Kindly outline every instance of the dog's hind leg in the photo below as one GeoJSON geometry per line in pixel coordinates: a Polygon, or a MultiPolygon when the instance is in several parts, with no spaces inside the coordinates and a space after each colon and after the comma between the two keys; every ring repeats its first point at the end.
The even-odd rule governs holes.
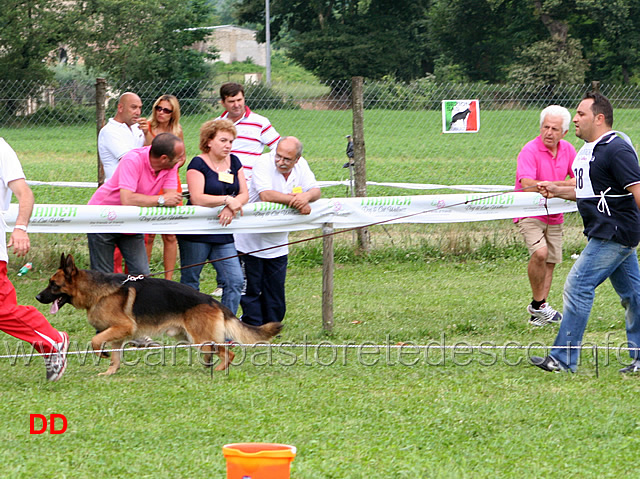
{"type": "Polygon", "coordinates": [[[212,361],[213,354],[218,352],[218,348],[212,344],[206,344],[200,348],[200,349],[203,354],[203,363],[205,367],[213,367],[213,359],[212,361]]]}
{"type": "Polygon", "coordinates": [[[223,370],[227,369],[234,358],[234,353],[230,351],[227,346],[214,346],[208,343],[224,344],[225,340],[224,317],[223,312],[217,308],[213,308],[209,305],[201,305],[191,310],[185,317],[185,328],[188,335],[195,344],[205,344],[201,348],[204,354],[204,364],[208,367],[212,366],[212,356],[215,352],[220,358],[220,363],[215,368],[215,370],[223,370]]]}
{"type": "Polygon", "coordinates": [[[225,370],[229,367],[235,356],[235,355],[227,346],[217,347],[217,353],[220,359],[220,364],[214,368],[217,371],[221,371],[225,370]]]}

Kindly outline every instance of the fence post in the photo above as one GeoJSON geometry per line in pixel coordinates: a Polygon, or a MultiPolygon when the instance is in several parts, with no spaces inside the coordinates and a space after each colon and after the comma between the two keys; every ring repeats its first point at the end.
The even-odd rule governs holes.
{"type": "MultiPolygon", "coordinates": [[[[96,78],[96,116],[97,136],[104,125],[106,120],[105,110],[106,106],[106,80],[103,78],[96,78]]],[[[104,181],[104,171],[98,152],[97,157],[97,171],[98,185],[100,186],[104,181]]]]}
{"type": "Polygon", "coordinates": [[[592,84],[592,90],[595,92],[600,93],[600,81],[592,81],[591,86],[592,84]]]}
{"type": "Polygon", "coordinates": [[[323,235],[328,235],[323,238],[323,268],[322,291],[322,311],[323,329],[327,332],[332,332],[334,323],[333,310],[333,292],[334,256],[334,237],[331,233],[335,232],[332,223],[323,223],[322,230],[323,235]]]}
{"type": "MultiPolygon", "coordinates": [[[[366,197],[366,157],[364,135],[364,117],[363,94],[363,76],[352,77],[352,109],[353,121],[352,121],[354,149],[354,162],[355,178],[354,178],[356,197],[366,197]]],[[[358,244],[359,248],[365,251],[369,251],[370,247],[369,234],[368,229],[364,228],[358,228],[358,244]]]]}

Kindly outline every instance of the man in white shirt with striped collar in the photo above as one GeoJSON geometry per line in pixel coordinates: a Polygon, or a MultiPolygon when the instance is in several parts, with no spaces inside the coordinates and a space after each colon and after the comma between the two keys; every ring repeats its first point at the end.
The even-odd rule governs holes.
{"type": "Polygon", "coordinates": [[[267,118],[251,111],[245,104],[244,87],[237,83],[224,83],[220,89],[221,104],[226,110],[220,117],[227,119],[233,122],[237,132],[237,136],[233,143],[231,153],[239,158],[244,168],[246,181],[249,187],[252,176],[253,167],[257,159],[263,154],[265,146],[274,150],[281,137],[267,118]]]}

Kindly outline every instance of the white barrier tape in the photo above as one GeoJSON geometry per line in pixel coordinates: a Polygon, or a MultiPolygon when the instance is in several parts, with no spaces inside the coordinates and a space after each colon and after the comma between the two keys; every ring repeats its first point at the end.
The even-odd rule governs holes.
{"type": "MultiPolygon", "coordinates": [[[[127,352],[142,352],[155,350],[200,348],[206,346],[225,347],[260,348],[305,348],[318,349],[322,348],[341,349],[375,349],[379,350],[392,349],[441,350],[509,350],[568,349],[610,351],[640,351],[640,347],[604,346],[592,344],[587,344],[576,346],[552,346],[534,343],[527,345],[488,345],[484,344],[478,345],[472,345],[461,342],[451,345],[432,344],[418,345],[408,343],[394,344],[341,344],[319,343],[314,344],[308,343],[260,343],[250,344],[231,342],[233,343],[218,343],[213,342],[197,344],[180,344],[160,346],[122,348],[118,349],[103,349],[99,351],[104,353],[127,352]]],[[[47,356],[49,353],[34,353],[0,355],[0,359],[14,359],[47,356]]],[[[81,351],[69,351],[66,356],[96,354],[98,351],[89,348],[81,351]]]]}
{"type": "MultiPolygon", "coordinates": [[[[319,228],[325,223],[333,223],[335,228],[348,228],[365,226],[377,223],[445,223],[483,221],[530,216],[545,216],[549,214],[577,211],[576,202],[555,198],[547,200],[537,193],[515,192],[486,196],[476,193],[459,194],[320,199],[312,204],[310,215],[302,215],[296,210],[280,204],[262,202],[246,204],[243,208],[243,215],[236,218],[229,226],[223,227],[218,222],[219,209],[196,206],[157,207],[38,204],[34,206],[29,228],[29,232],[48,233],[158,233],[203,234],[254,233],[285,232],[319,228]]],[[[8,227],[14,226],[18,210],[18,204],[12,204],[4,216],[8,227]]]]}
{"type": "MultiPolygon", "coordinates": [[[[366,184],[372,186],[382,186],[396,188],[419,190],[448,189],[476,192],[492,192],[503,191],[513,189],[513,186],[497,185],[453,185],[431,184],[407,183],[376,182],[367,180],[366,184]]],[[[63,187],[86,188],[92,188],[96,189],[98,185],[97,182],[47,182],[32,180],[27,180],[27,183],[32,186],[50,186],[63,187]]],[[[348,179],[339,181],[318,181],[319,188],[338,186],[350,186],[351,182],[348,179]]],[[[188,191],[188,186],[184,183],[182,186],[183,191],[188,191]]]]}

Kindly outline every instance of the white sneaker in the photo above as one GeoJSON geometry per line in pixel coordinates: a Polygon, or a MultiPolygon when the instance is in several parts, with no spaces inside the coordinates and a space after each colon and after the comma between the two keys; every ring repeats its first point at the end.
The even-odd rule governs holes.
{"type": "Polygon", "coordinates": [[[223,293],[223,289],[219,287],[218,287],[210,294],[213,296],[217,297],[221,297],[223,293]]]}
{"type": "Polygon", "coordinates": [[[58,343],[58,350],[51,353],[47,356],[43,356],[46,369],[46,377],[48,381],[54,382],[59,380],[65,372],[67,365],[66,357],[69,346],[69,339],[66,332],[60,332],[63,338],[61,343],[58,343]]]}
{"type": "Polygon", "coordinates": [[[555,323],[559,323],[562,319],[562,314],[554,309],[547,303],[543,303],[539,309],[534,309],[530,303],[527,307],[527,311],[531,316],[529,323],[536,326],[543,326],[547,324],[555,323]]]}

